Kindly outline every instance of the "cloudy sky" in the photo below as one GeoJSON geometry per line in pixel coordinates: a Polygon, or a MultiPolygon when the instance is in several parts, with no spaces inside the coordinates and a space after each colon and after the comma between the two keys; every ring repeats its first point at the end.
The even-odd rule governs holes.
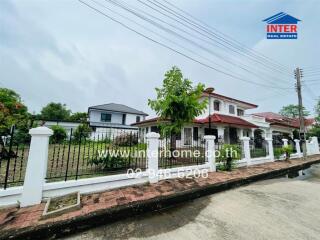
{"type": "MultiPolygon", "coordinates": [[[[14,89],[19,93],[31,112],[39,112],[41,107],[52,101],[65,103],[74,111],[87,111],[88,106],[112,102],[125,104],[154,115],[147,105],[147,99],[156,97],[154,88],[161,85],[165,71],[175,65],[181,68],[185,76],[195,83],[201,82],[209,86],[215,87],[216,92],[258,104],[260,108],[254,111],[277,111],[284,105],[297,102],[292,71],[297,66],[308,69],[319,68],[320,1],[268,0],[168,0],[202,21],[256,52],[247,52],[231,51],[229,46],[216,39],[217,30],[210,30],[209,35],[196,28],[188,28],[150,8],[137,0],[126,1],[131,10],[141,10],[148,14],[148,18],[156,17],[170,24],[165,27],[172,32],[160,29],[131,13],[114,5],[106,0],[83,0],[83,1],[137,31],[212,67],[208,68],[151,41],[123,27],[76,0],[0,0],[0,86],[14,89]],[[262,20],[280,12],[285,12],[301,20],[298,27],[299,40],[266,40],[265,25],[262,20]],[[238,77],[237,79],[218,72],[211,68],[218,69],[238,77]],[[172,34],[177,33],[185,39],[172,34]],[[278,67],[278,63],[286,67],[278,67]],[[252,58],[243,56],[249,54],[252,58]]],[[[311,111],[319,94],[320,84],[312,82],[304,89],[303,93],[305,106],[311,111]]],[[[148,0],[140,0],[154,7],[148,0]]],[[[166,4],[162,0],[158,0],[161,4],[166,4]]]]}

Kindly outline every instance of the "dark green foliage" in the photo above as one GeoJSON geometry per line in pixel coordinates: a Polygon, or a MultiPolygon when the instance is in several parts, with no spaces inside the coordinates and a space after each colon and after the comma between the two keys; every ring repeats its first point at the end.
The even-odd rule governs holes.
{"type": "Polygon", "coordinates": [[[71,121],[76,122],[80,122],[84,123],[87,122],[88,114],[85,112],[77,112],[75,113],[74,113],[70,116],[68,120],[71,121]]]}
{"type": "MultiPolygon", "coordinates": [[[[299,116],[299,106],[297,105],[291,104],[283,107],[282,108],[279,113],[280,114],[283,116],[291,118],[298,118],[299,116]]],[[[308,116],[310,115],[310,111],[309,113],[303,106],[303,114],[304,116],[308,116]]]]}
{"type": "Polygon", "coordinates": [[[187,123],[191,123],[195,117],[199,116],[207,106],[207,101],[199,101],[199,100],[203,93],[204,89],[204,84],[199,84],[193,88],[191,81],[184,78],[180,69],[174,66],[172,69],[166,72],[162,87],[155,89],[157,94],[157,99],[153,100],[148,99],[148,104],[157,114],[159,116],[160,120],[169,121],[169,124],[162,124],[161,129],[162,134],[165,135],[180,133],[182,127],[187,123]]]}
{"type": "Polygon", "coordinates": [[[217,161],[221,163],[220,164],[219,169],[223,171],[230,171],[236,167],[236,160],[240,160],[242,155],[241,147],[239,145],[229,144],[223,144],[221,150],[220,148],[219,153],[217,156],[217,161]]]}
{"type": "Polygon", "coordinates": [[[135,134],[125,133],[127,134],[122,134],[118,136],[114,139],[113,144],[117,146],[132,146],[138,144],[138,136],[135,134]]]}
{"type": "Polygon", "coordinates": [[[89,138],[92,131],[92,129],[86,124],[81,124],[74,130],[73,135],[73,140],[76,142],[80,142],[82,140],[89,138]]]}
{"type": "Polygon", "coordinates": [[[71,112],[72,111],[67,109],[65,104],[51,102],[41,109],[41,118],[44,120],[59,121],[68,120],[70,116],[71,112]]]}
{"type": "Polygon", "coordinates": [[[4,88],[0,88],[0,135],[8,135],[10,131],[11,126],[20,124],[21,125],[23,121],[27,121],[29,117],[29,115],[27,111],[27,108],[23,103],[19,95],[14,91],[10,89],[4,88]]]}
{"type": "Polygon", "coordinates": [[[128,166],[129,160],[129,159],[118,156],[112,156],[108,154],[105,156],[101,157],[97,157],[90,160],[88,164],[92,165],[96,165],[98,167],[102,169],[108,169],[108,170],[125,168],[128,166]]]}
{"type": "Polygon", "coordinates": [[[67,138],[67,134],[66,130],[62,127],[58,125],[55,125],[50,128],[53,130],[53,134],[50,139],[51,143],[61,143],[67,138]]]}

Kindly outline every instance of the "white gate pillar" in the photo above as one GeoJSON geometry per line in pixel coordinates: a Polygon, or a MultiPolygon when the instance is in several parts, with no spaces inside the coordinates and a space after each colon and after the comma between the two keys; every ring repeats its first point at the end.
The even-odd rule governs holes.
{"type": "Polygon", "coordinates": [[[285,147],[288,146],[288,139],[282,139],[283,143],[284,148],[285,147]]]}
{"type": "Polygon", "coordinates": [[[39,204],[41,203],[43,190],[46,174],[47,169],[48,155],[49,137],[53,134],[52,130],[46,127],[39,127],[30,129],[29,133],[31,136],[31,141],[28,159],[24,182],[22,195],[20,203],[20,207],[24,207],[39,204]]]}
{"type": "Polygon", "coordinates": [[[296,151],[298,156],[301,157],[302,157],[302,155],[300,145],[300,140],[298,139],[294,139],[296,151]]]}
{"type": "Polygon", "coordinates": [[[211,172],[215,172],[216,170],[215,152],[215,138],[217,138],[213,135],[206,135],[205,137],[204,135],[205,145],[205,152],[206,162],[208,162],[209,166],[211,172]]]}
{"type": "Polygon", "coordinates": [[[268,155],[269,153],[268,157],[270,158],[270,161],[274,161],[274,156],[273,143],[273,139],[271,138],[265,138],[265,139],[268,143],[268,155]]]}
{"type": "Polygon", "coordinates": [[[320,154],[319,143],[318,142],[318,138],[314,136],[315,137],[311,137],[312,141],[312,142],[314,145],[314,154],[320,154]]]}
{"type": "Polygon", "coordinates": [[[160,136],[159,134],[154,132],[151,132],[146,135],[147,143],[147,170],[149,178],[149,182],[151,183],[155,183],[158,182],[159,178],[158,173],[159,150],[159,140],[160,136]]]}
{"type": "Polygon", "coordinates": [[[250,138],[248,137],[242,137],[241,140],[243,141],[243,145],[244,157],[246,160],[248,166],[251,165],[250,146],[249,142],[250,138]]]}

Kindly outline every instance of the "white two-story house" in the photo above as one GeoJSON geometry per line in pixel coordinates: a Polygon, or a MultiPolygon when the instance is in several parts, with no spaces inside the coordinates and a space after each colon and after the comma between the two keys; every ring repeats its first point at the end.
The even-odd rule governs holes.
{"type": "Polygon", "coordinates": [[[101,105],[93,106],[88,108],[89,125],[93,128],[94,131],[100,131],[102,132],[109,128],[116,129],[121,129],[128,130],[139,129],[135,126],[132,126],[133,123],[137,123],[145,120],[145,118],[148,114],[133,108],[127,106],[122,104],[109,103],[101,105]]]}
{"type": "MultiPolygon", "coordinates": [[[[204,92],[202,96],[199,100],[201,101],[207,99],[208,103],[207,107],[202,114],[194,119],[193,123],[187,124],[181,131],[181,135],[177,137],[178,141],[181,141],[181,145],[191,145],[192,141],[196,141],[206,135],[210,134],[216,136],[216,141],[233,144],[239,142],[240,138],[244,136],[250,137],[258,127],[254,124],[244,119],[245,111],[249,109],[257,108],[257,105],[225,96],[212,92],[204,92]]],[[[153,118],[147,120],[131,124],[134,126],[138,126],[143,133],[158,131],[158,127],[159,122],[158,118],[153,118]]]]}

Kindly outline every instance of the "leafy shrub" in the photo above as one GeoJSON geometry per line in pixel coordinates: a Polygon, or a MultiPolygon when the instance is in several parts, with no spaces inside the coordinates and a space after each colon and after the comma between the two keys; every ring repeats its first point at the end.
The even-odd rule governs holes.
{"type": "Polygon", "coordinates": [[[94,158],[90,160],[89,160],[88,164],[92,165],[96,165],[99,168],[104,170],[108,169],[109,170],[123,168],[127,167],[129,162],[127,158],[125,158],[118,156],[112,156],[108,154],[106,156],[94,158]]]}
{"type": "Polygon", "coordinates": [[[67,138],[67,134],[66,130],[62,127],[58,125],[55,125],[50,128],[53,130],[53,134],[50,139],[51,143],[61,143],[67,138]]]}
{"type": "Polygon", "coordinates": [[[220,166],[220,170],[225,171],[231,171],[236,166],[235,161],[241,159],[241,153],[242,153],[241,149],[239,145],[227,144],[223,144],[221,149],[219,151],[219,155],[217,156],[217,160],[221,163],[220,166]]]}
{"type": "Polygon", "coordinates": [[[119,135],[113,140],[114,145],[121,146],[132,146],[138,144],[138,138],[137,134],[127,133],[119,135]]]}
{"type": "Polygon", "coordinates": [[[284,146],[280,148],[274,148],[274,155],[275,159],[279,160],[281,156],[285,154],[286,158],[287,161],[290,157],[290,156],[293,152],[293,147],[290,145],[286,145],[288,146],[284,146]]]}
{"type": "Polygon", "coordinates": [[[283,151],[282,148],[274,148],[274,155],[275,159],[279,160],[282,155],[283,155],[283,151]]]}
{"type": "Polygon", "coordinates": [[[86,124],[80,124],[75,130],[73,133],[73,140],[77,142],[78,142],[82,139],[84,139],[89,138],[92,131],[92,129],[86,124]]]}

